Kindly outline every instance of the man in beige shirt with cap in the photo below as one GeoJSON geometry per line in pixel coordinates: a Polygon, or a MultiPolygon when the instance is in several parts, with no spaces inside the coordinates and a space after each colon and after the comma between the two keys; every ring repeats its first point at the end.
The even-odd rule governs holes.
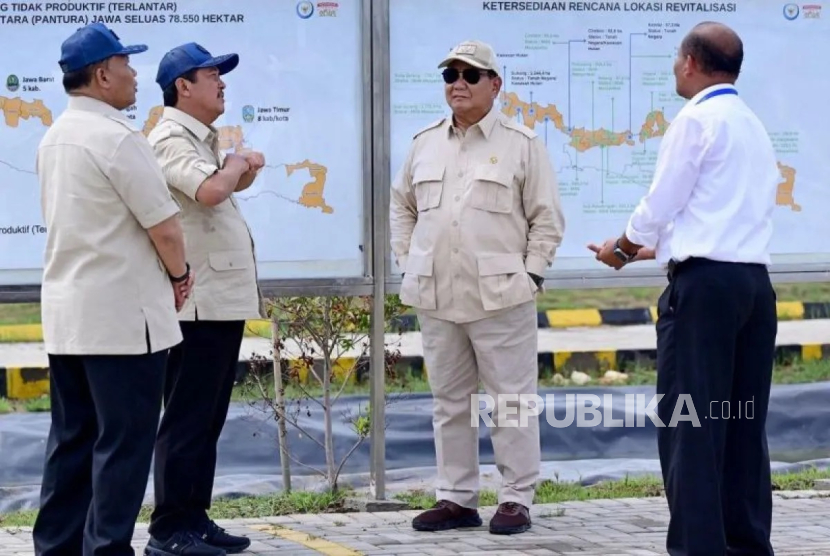
{"type": "Polygon", "coordinates": [[[45,350],[49,357],[51,416],[39,510],[33,533],[36,556],[132,554],[131,539],[147,484],[159,418],[167,351],[182,340],[176,312],[193,282],[186,261],[179,212],[146,139],[123,112],[136,102],[136,75],[129,58],[149,50],[146,45],[123,46],[116,34],[101,23],[94,23],[77,30],[62,43],[60,62],[63,86],[69,97],[67,108],[48,129],[36,153],[44,222],[47,229],[41,302],[45,350]]]}
{"type": "Polygon", "coordinates": [[[248,227],[233,194],[250,186],[265,163],[262,154],[252,152],[242,156],[220,151],[218,130],[212,125],[225,111],[223,76],[236,68],[240,57],[234,53],[215,56],[193,41],[173,48],[160,60],[156,81],[162,92],[165,105],[161,119],[148,137],[171,191],[181,205],[188,259],[200,280],[180,315],[183,343],[171,352],[165,387],[165,411],[161,422],[155,453],[155,507],[149,528],[151,536],[145,552],[149,556],[172,556],[181,555],[218,556],[241,552],[251,544],[249,538],[229,534],[208,517],[212,497],[218,442],[228,411],[246,320],[262,318],[253,241],[248,227]]]}
{"type": "MultiPolygon", "coordinates": [[[[453,116],[438,120],[417,133],[391,189],[391,245],[398,264],[404,273],[400,291],[401,301],[417,310],[422,336],[426,370],[434,399],[435,446],[438,470],[437,505],[413,519],[415,529],[431,531],[482,524],[477,510],[479,485],[478,452],[478,428],[471,427],[471,403],[480,379],[498,408],[499,395],[537,394],[538,331],[535,295],[542,288],[545,269],[551,265],[565,230],[557,183],[545,145],[533,131],[501,114],[496,103],[502,83],[495,54],[490,46],[474,40],[458,44],[438,66],[444,67],[445,95],[453,116]]],[[[521,533],[530,527],[529,509],[532,504],[540,462],[538,417],[529,417],[527,426],[489,427],[496,460],[503,476],[498,509],[490,524],[490,532],[500,534],[521,533]]],[[[518,401],[505,402],[515,410],[508,420],[517,420],[518,401]]],[[[497,426],[497,410],[489,415],[497,426]]]]}

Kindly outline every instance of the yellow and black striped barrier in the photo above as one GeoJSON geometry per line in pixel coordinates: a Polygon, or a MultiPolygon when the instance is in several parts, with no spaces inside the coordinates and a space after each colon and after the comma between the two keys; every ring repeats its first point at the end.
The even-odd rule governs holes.
{"type": "MultiPolygon", "coordinates": [[[[619,308],[599,309],[593,308],[571,309],[557,309],[537,312],[537,321],[540,329],[616,326],[647,325],[657,323],[657,306],[647,306],[636,308],[619,308]]],[[[777,302],[777,312],[779,320],[801,320],[830,318],[830,303],[808,302],[777,302]]],[[[402,331],[418,331],[417,320],[414,315],[407,315],[398,320],[402,331]]]]}
{"type": "Polygon", "coordinates": [[[0,367],[0,398],[16,400],[22,400],[38,398],[49,393],[50,388],[48,367],[0,367]]]}
{"type": "MultiPolygon", "coordinates": [[[[558,309],[537,312],[537,320],[539,329],[609,326],[622,326],[654,324],[657,320],[657,310],[655,305],[641,308],[579,309],[558,309]]],[[[777,302],[777,312],[779,320],[805,320],[830,318],[830,303],[812,302],[777,302]]],[[[26,324],[24,325],[0,325],[0,343],[21,342],[42,342],[42,330],[40,324],[26,324]]],[[[257,320],[246,323],[246,336],[270,337],[270,322],[265,320],[257,320]]],[[[411,313],[396,319],[390,328],[396,331],[405,332],[418,331],[417,318],[411,313]]]]}

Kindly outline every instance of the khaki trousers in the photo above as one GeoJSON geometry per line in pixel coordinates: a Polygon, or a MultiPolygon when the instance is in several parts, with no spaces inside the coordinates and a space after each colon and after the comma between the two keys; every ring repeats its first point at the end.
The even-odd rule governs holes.
{"type": "Polygon", "coordinates": [[[478,445],[480,428],[471,427],[472,396],[477,393],[479,378],[486,393],[493,397],[496,408],[489,414],[494,426],[488,427],[493,447],[497,467],[502,477],[502,485],[498,493],[499,503],[516,502],[529,508],[532,503],[540,465],[540,440],[538,416],[527,417],[527,427],[519,426],[519,400],[507,402],[506,407],[517,407],[506,417],[514,426],[498,427],[498,394],[536,394],[538,374],[538,330],[535,301],[518,306],[497,316],[469,323],[458,324],[419,314],[427,376],[433,396],[433,418],[438,480],[435,498],[448,500],[465,507],[476,508],[479,502],[479,462],[478,445]]]}

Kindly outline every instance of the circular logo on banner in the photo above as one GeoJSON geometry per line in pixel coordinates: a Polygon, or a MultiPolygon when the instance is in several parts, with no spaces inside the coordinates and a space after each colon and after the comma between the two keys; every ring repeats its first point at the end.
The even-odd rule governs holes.
{"type": "Polygon", "coordinates": [[[798,5],[793,3],[789,3],[784,6],[783,10],[783,14],[786,19],[791,21],[796,19],[798,16],[800,11],[798,5]]]}
{"type": "Polygon", "coordinates": [[[6,81],[6,86],[9,91],[14,92],[18,90],[20,83],[19,79],[16,75],[12,74],[13,75],[9,75],[6,81]]]}
{"type": "Polygon", "coordinates": [[[303,19],[308,19],[313,15],[314,11],[314,6],[313,2],[307,0],[303,0],[298,3],[296,9],[298,16],[303,19]]]}

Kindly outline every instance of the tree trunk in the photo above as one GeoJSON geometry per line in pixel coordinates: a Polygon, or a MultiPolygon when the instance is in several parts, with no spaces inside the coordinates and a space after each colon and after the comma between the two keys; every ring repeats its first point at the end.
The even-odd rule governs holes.
{"type": "Polygon", "coordinates": [[[331,358],[331,354],[328,352],[324,358],[324,385],[323,389],[324,401],[324,417],[325,437],[324,441],[325,447],[327,479],[330,488],[333,492],[336,488],[334,451],[333,444],[331,394],[331,373],[333,372],[331,358]]]}
{"type": "Polygon", "coordinates": [[[278,427],[278,442],[282,472],[283,488],[285,492],[291,492],[290,458],[288,454],[287,439],[287,429],[285,421],[285,404],[281,365],[281,353],[279,347],[280,334],[278,317],[274,313],[271,320],[271,330],[273,349],[273,365],[275,396],[276,416],[278,427]]]}

